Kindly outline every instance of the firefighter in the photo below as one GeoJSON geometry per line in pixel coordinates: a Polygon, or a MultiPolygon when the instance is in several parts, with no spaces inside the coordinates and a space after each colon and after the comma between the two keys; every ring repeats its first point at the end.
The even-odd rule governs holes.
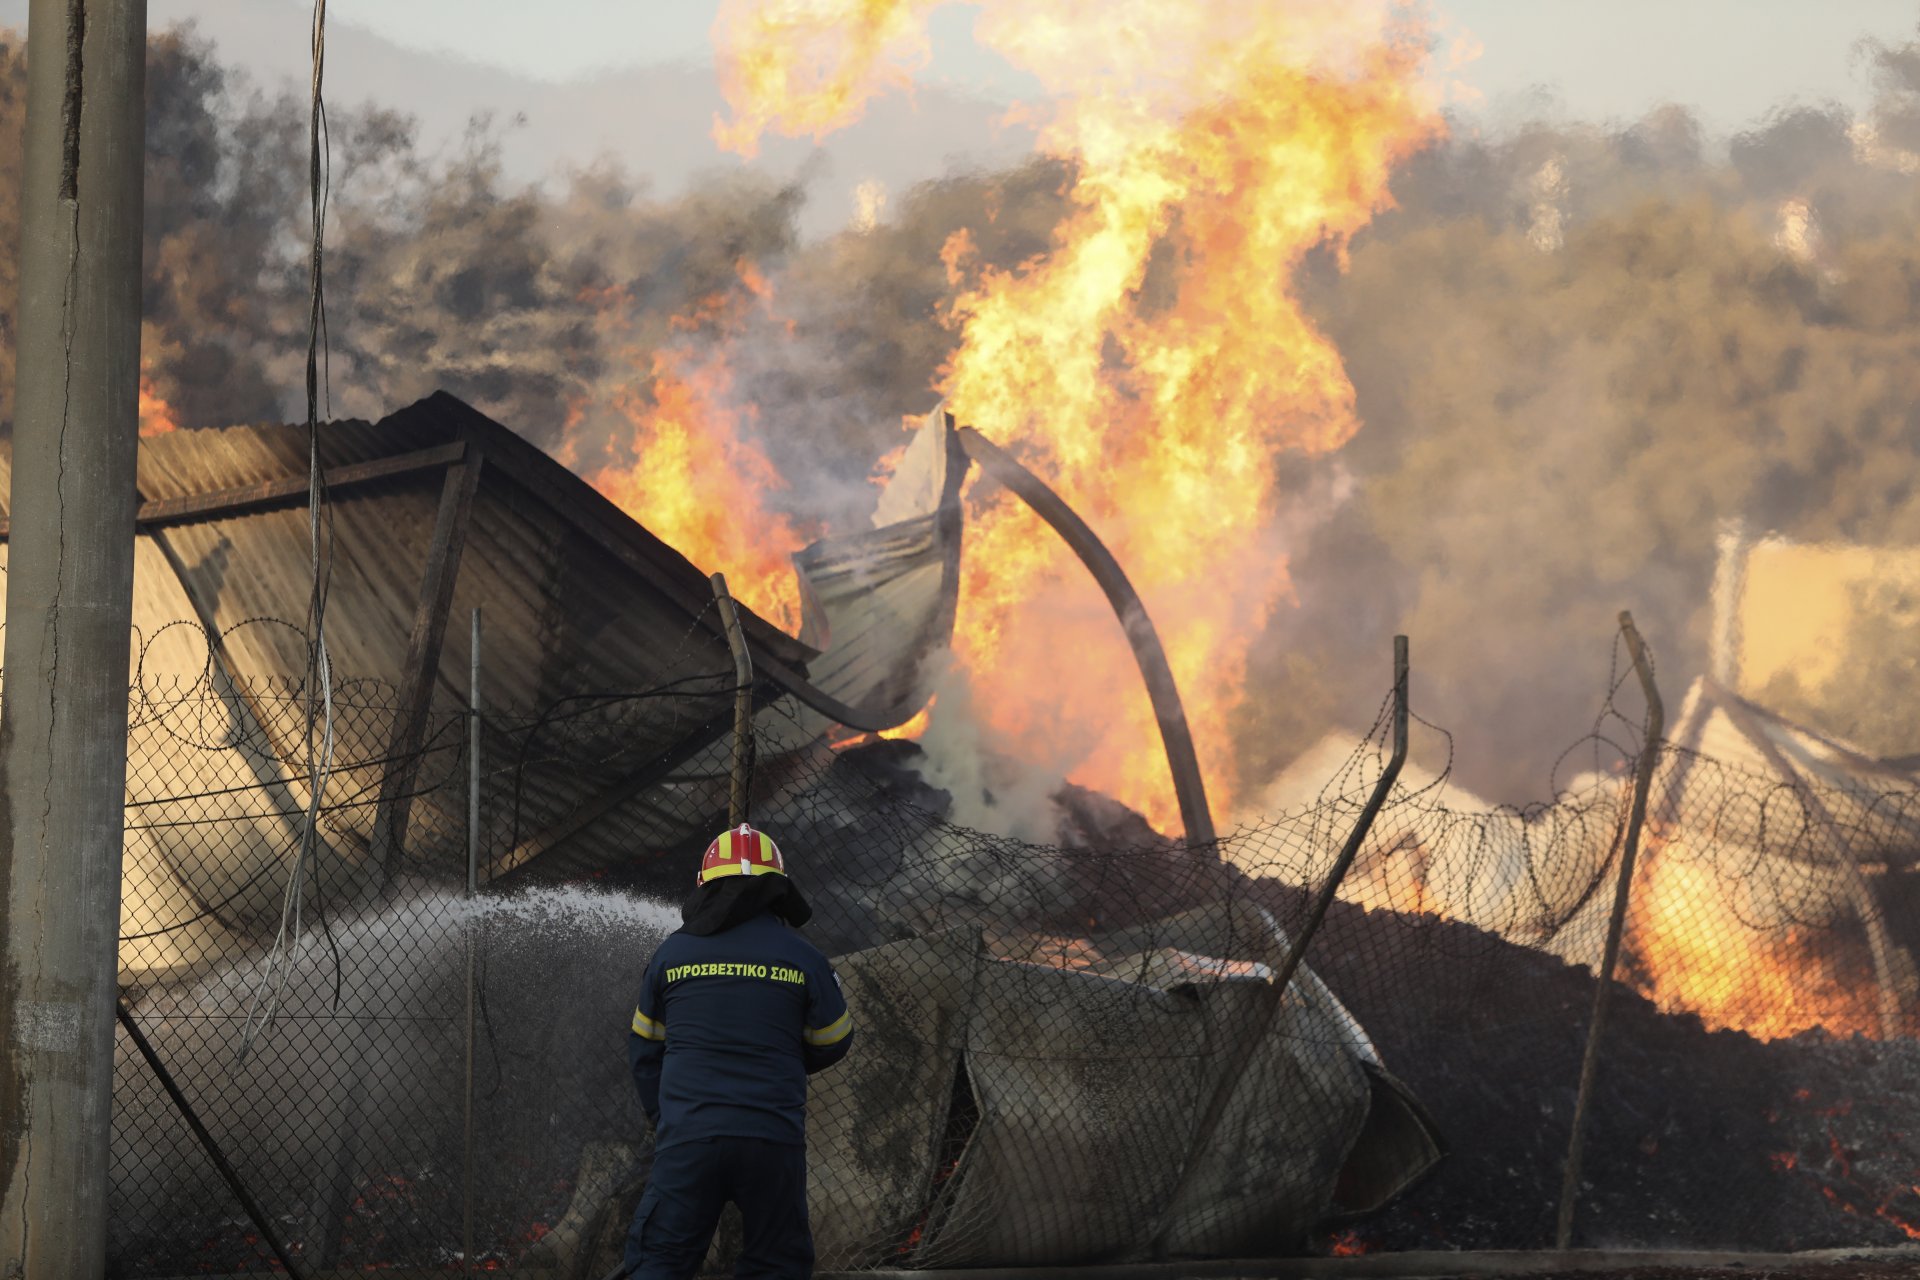
{"type": "Polygon", "coordinates": [[[731,1200],[741,1211],[745,1241],[735,1274],[739,1277],[809,1277],[814,1258],[806,1198],[805,1133],[806,1076],[837,1063],[851,1048],[852,1022],[836,976],[823,954],[796,932],[812,912],[786,874],[781,852],[770,837],[744,823],[719,835],[705,850],[694,891],[682,906],[683,926],[662,942],[646,970],[629,1037],[629,1061],[643,1108],[655,1131],[655,1159],[626,1242],[625,1263],[636,1280],[677,1280],[694,1275],[706,1257],[723,1206],[731,1200]]]}

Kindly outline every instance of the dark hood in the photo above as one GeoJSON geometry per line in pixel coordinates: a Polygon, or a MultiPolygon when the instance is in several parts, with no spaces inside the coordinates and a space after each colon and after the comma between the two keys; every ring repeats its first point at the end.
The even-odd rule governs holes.
{"type": "Polygon", "coordinates": [[[786,875],[731,875],[696,888],[682,903],[683,924],[679,932],[697,936],[709,936],[723,931],[765,912],[770,912],[791,926],[800,927],[812,916],[811,907],[786,875]]]}

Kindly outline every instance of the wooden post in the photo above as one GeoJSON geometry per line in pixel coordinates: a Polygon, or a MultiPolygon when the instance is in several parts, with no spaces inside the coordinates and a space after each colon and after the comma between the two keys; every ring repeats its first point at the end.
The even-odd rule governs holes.
{"type": "Polygon", "coordinates": [[[1647,732],[1636,767],[1633,795],[1609,925],[1597,980],[1578,1088],[1558,1210],[1556,1248],[1569,1249],[1584,1148],[1586,1121],[1597,1071],[1599,1051],[1622,938],[1641,832],[1647,807],[1652,775],[1661,751],[1664,729],[1664,709],[1644,646],[1629,612],[1620,612],[1619,625],[1641,683],[1648,708],[1647,732]]]}
{"type": "Polygon", "coordinates": [[[92,1278],[104,1272],[126,761],[138,425],[146,23],[146,0],[32,0],[21,230],[20,263],[17,389],[0,743],[0,1043],[0,1276],[92,1278]]]}
{"type": "Polygon", "coordinates": [[[478,449],[470,445],[463,459],[447,467],[402,674],[396,718],[386,757],[388,767],[377,796],[372,837],[375,858],[390,888],[402,869],[412,790],[419,767],[418,754],[424,742],[454,586],[458,576],[474,496],[478,486],[483,459],[478,449]]]}
{"type": "Polygon", "coordinates": [[[737,826],[749,820],[751,773],[752,662],[736,607],[729,593],[724,574],[713,573],[711,583],[733,659],[735,677],[734,730],[729,807],[729,826],[737,826]]]}

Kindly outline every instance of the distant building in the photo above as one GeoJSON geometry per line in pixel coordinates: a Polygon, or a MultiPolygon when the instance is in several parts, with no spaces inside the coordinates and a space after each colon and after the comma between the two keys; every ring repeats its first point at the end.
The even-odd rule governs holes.
{"type": "Polygon", "coordinates": [[[1920,546],[1869,546],[1841,543],[1801,543],[1770,535],[1755,539],[1738,523],[1730,523],[1721,533],[1710,670],[1724,687],[1785,717],[1847,743],[1865,755],[1891,761],[1920,754],[1920,571],[1920,546]]]}

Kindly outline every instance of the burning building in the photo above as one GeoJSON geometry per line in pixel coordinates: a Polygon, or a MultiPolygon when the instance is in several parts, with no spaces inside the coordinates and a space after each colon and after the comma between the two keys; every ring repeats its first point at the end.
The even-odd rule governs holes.
{"type": "MultiPolygon", "coordinates": [[[[1920,847],[1920,783],[1888,691],[1905,687],[1910,656],[1881,634],[1915,579],[1909,552],[1853,546],[1799,546],[1777,538],[1751,543],[1735,528],[1724,538],[1710,671],[1690,683],[1660,744],[1595,742],[1594,765],[1566,780],[1550,804],[1524,809],[1492,805],[1415,768],[1413,790],[1432,799],[1392,815],[1340,892],[1351,902],[1445,915],[1592,969],[1599,963],[1631,782],[1621,752],[1656,749],[1645,852],[1629,919],[1626,954],[1631,982],[1663,1008],[1773,1040],[1812,1029],[1889,1038],[1913,1034],[1917,996],[1907,883],[1920,847]],[[1757,700],[1771,695],[1794,709],[1795,719],[1757,700]],[[1862,732],[1878,754],[1833,731],[1862,732]]],[[[1262,796],[1265,813],[1309,804],[1347,765],[1355,735],[1334,734],[1296,761],[1262,796]]]]}
{"type": "MultiPolygon", "coordinates": [[[[320,433],[325,506],[309,511],[301,429],[268,427],[164,433],[142,442],[121,980],[129,1005],[265,1199],[293,1207],[305,1255],[328,1264],[393,1249],[397,1232],[442,1227],[457,1131],[438,1086],[455,1043],[429,1011],[457,989],[459,941],[484,927],[522,972],[486,983],[494,1007],[554,1019],[613,1067],[627,990],[605,984],[557,1016],[524,1005],[561,976],[643,959],[658,912],[580,906],[566,941],[510,939],[511,895],[610,877],[645,893],[674,894],[690,848],[724,820],[732,664],[701,572],[557,463],[451,397],[437,396],[375,423],[333,423],[320,433]],[[485,902],[462,905],[469,793],[461,741],[472,670],[485,686],[478,758],[491,764],[474,846],[485,902]],[[311,719],[307,604],[316,514],[326,540],[328,706],[311,719]],[[303,855],[309,809],[321,820],[303,855]]],[[[823,541],[796,557],[804,620],[800,639],[746,615],[754,671],[755,805],[807,851],[820,935],[840,955],[856,1017],[872,1031],[861,1062],[817,1086],[817,1219],[823,1245],[854,1261],[1030,1262],[1295,1248],[1319,1220],[1383,1206],[1432,1169],[1443,1148],[1436,1129],[1332,991],[1305,969],[1285,997],[1271,984],[1288,936],[1276,919],[1235,895],[1209,842],[1182,849],[1124,821],[1073,860],[956,831],[912,802],[851,780],[874,750],[845,744],[907,723],[927,704],[929,659],[948,643],[960,604],[962,438],[937,411],[904,452],[870,531],[823,541]],[[1111,862],[1126,839],[1150,845],[1111,862]]],[[[159,1250],[187,1204],[209,1195],[190,1142],[130,1059],[122,1064],[121,1144],[137,1153],[117,1191],[130,1249],[159,1250]]],[[[500,1084],[513,1107],[577,1117],[541,1146],[575,1184],[598,1107],[632,1112],[617,1074],[586,1066],[577,1097],[560,1097],[551,1064],[500,1084]]],[[[526,1125],[495,1110],[495,1161],[513,1160],[526,1125]]],[[[583,1180],[549,1214],[592,1222],[583,1180]]],[[[555,1049],[500,1035],[532,1063],[555,1049]]]]}
{"type": "MultiPolygon", "coordinates": [[[[310,521],[300,437],[274,428],[181,432],[183,361],[143,383],[141,568],[124,984],[171,1059],[209,1065],[193,1089],[320,1258],[443,1259],[457,1200],[458,1121],[420,1080],[455,1076],[463,948],[477,937],[488,1160],[478,1203],[515,1230],[501,1258],[543,1233],[573,1251],[610,1217],[637,1152],[581,1136],[637,1132],[637,1117],[560,1100],[625,1097],[617,1073],[555,1059],[619,1024],[620,992],[569,1002],[672,920],[641,901],[578,892],[588,880],[662,894],[722,808],[726,663],[699,566],[725,569],[751,608],[758,805],[837,860],[819,879],[820,926],[917,1083],[895,1126],[850,1124],[870,1090],[819,1104],[857,1158],[836,1164],[822,1232],[851,1258],[937,1262],[1291,1246],[1318,1222],[1383,1204],[1431,1165],[1437,1142],[1415,1095],[1458,1137],[1453,1164],[1353,1229],[1371,1245],[1532,1244],[1557,1152],[1626,789],[1609,759],[1544,807],[1515,812],[1408,778],[1367,846],[1299,987],[1283,1004],[1262,972],[1328,867],[1368,761],[1349,734],[1307,758],[1261,802],[1228,730],[1262,695],[1248,676],[1252,639],[1293,601],[1292,536],[1320,495],[1282,492],[1275,457],[1327,458],[1327,492],[1342,493],[1364,399],[1293,281],[1345,263],[1401,161],[1438,135],[1421,36],[1341,6],[1287,13],[1225,3],[1128,6],[1130,43],[1088,54],[1109,23],[1062,34],[1024,5],[986,5],[980,30],[1055,95],[1038,126],[1058,218],[1037,249],[988,253],[1000,202],[919,248],[947,337],[920,383],[1050,481],[1109,539],[1162,626],[1167,665],[1187,681],[1191,767],[1166,769],[1162,716],[1069,553],[977,474],[942,416],[914,434],[870,528],[820,541],[776,501],[788,468],[732,378],[761,356],[740,312],[808,357],[842,330],[785,315],[748,234],[705,237],[729,284],[645,333],[606,341],[600,371],[578,376],[549,332],[504,325],[460,372],[481,387],[508,346],[540,351],[541,391],[565,402],[553,450],[594,486],[447,398],[327,432],[331,667],[341,681],[323,733],[327,796],[314,795],[310,521]],[[476,908],[448,890],[464,860],[468,613],[484,611],[480,873],[492,890],[476,908]],[[1015,764],[999,776],[928,786],[963,710],[1015,764]],[[1044,800],[1032,844],[967,829],[1013,777],[1044,800]],[[1061,1016],[1048,1028],[962,1015],[1010,990],[1061,1016]],[[1245,1138],[1255,1196],[1181,1129],[1245,1138]],[[1038,1167],[1006,1137],[1023,1122],[1054,1139],[1038,1167]],[[315,800],[323,815],[311,865],[287,874],[315,800]],[[1247,827],[1215,840],[1202,781],[1247,827]],[[309,932],[280,942],[306,891],[309,932]]],[[[1596,1230],[1641,1242],[1828,1244],[1892,1239],[1915,1221],[1904,1037],[1888,1036],[1887,1005],[1910,995],[1896,889],[1906,872],[1903,745],[1806,716],[1768,675],[1690,693],[1662,769],[1628,964],[1641,993],[1620,1018],[1623,1081],[1598,1104],[1596,1230]],[[1878,1031],[1880,1046],[1828,1041],[1818,1029],[1878,1031]],[[1763,999],[1720,989],[1769,972],[1763,999]],[[1766,957],[1732,938],[1796,944],[1766,957]]],[[[1757,268],[1719,221],[1664,212],[1591,232],[1592,168],[1574,151],[1526,166],[1524,254],[1501,257],[1497,218],[1466,199],[1476,259],[1418,220],[1365,276],[1437,343],[1437,368],[1516,331],[1568,334],[1581,378],[1522,388],[1415,379],[1404,431],[1376,449],[1408,457],[1379,536],[1416,544],[1440,442],[1468,454],[1460,508],[1499,508],[1512,479],[1448,424],[1590,399],[1588,347],[1660,350],[1714,382],[1713,345],[1743,350],[1737,396],[1759,395],[1798,355],[1607,294],[1598,310],[1665,323],[1637,334],[1461,306],[1475,288],[1571,306],[1562,275],[1616,251],[1638,273],[1647,242],[1720,246],[1713,289],[1765,276],[1799,299],[1786,259],[1842,243],[1826,209],[1757,268]]],[[[892,79],[928,6],[820,4],[813,28],[735,30],[729,140],[834,127],[892,79]],[[786,54],[824,48],[825,85],[786,54]]],[[[366,272],[361,334],[458,332],[406,308],[440,287],[482,312],[481,273],[426,239],[366,272]]],[[[650,267],[608,275],[596,250],[538,282],[587,308],[568,324],[617,330],[650,267]]],[[[120,1147],[188,1171],[195,1157],[149,1105],[120,1147]]],[[[1522,484],[1583,486],[1615,445],[1599,433],[1522,484]]],[[[1513,523],[1489,540],[1516,597],[1538,596],[1513,523]]],[[[827,275],[886,233],[875,220],[813,261],[827,275]]],[[[366,342],[359,391],[411,360],[366,342]]],[[[526,237],[508,275],[531,282],[551,245],[526,237]]],[[[1850,672],[1796,659],[1768,668],[1830,682],[1850,672]]],[[[1459,636],[1460,591],[1421,624],[1459,636]]],[[[188,1195],[143,1202],[163,1229],[188,1195]]],[[[1643,416],[1695,426],[1697,403],[1643,416]]],[[[1433,541],[1446,575],[1476,563],[1433,541]]],[[[820,437],[788,431],[788,457],[820,437]]]]}

